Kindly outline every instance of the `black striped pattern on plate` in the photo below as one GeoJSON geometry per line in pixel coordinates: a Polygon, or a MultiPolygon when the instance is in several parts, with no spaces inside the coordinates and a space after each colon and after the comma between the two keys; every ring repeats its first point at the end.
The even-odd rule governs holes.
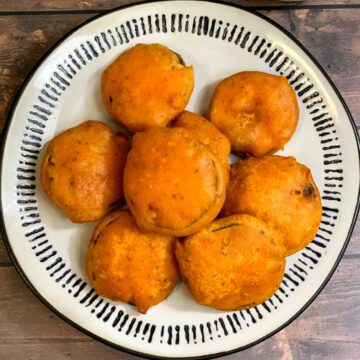
{"type": "Polygon", "coordinates": [[[337,205],[341,200],[344,172],[342,168],[342,155],[333,119],[323,98],[312,82],[291,58],[277,45],[265,37],[258,35],[238,24],[233,24],[205,16],[192,16],[188,14],[177,13],[169,15],[157,14],[131,19],[115,27],[104,31],[81,43],[58,64],[38,95],[38,100],[29,111],[21,146],[21,155],[17,169],[17,201],[25,236],[39,261],[43,264],[50,277],[100,321],[104,322],[126,335],[136,337],[149,343],[154,341],[170,345],[202,343],[240,332],[258,322],[280,307],[306,280],[319,263],[330,241],[339,211],[337,205]],[[120,306],[114,306],[105,299],[96,294],[86,281],[72,271],[49,240],[39,215],[36,197],[36,167],[40,150],[43,144],[42,138],[48,121],[55,121],[52,116],[60,97],[71,85],[72,79],[89,63],[96,60],[109,50],[117,46],[121,52],[121,45],[139,41],[148,34],[167,33],[188,33],[194,36],[215,38],[227,42],[260,59],[270,68],[287,78],[307,110],[322,147],[322,157],[325,170],[323,176],[325,189],[322,194],[323,212],[321,226],[314,240],[301,252],[293,265],[287,270],[281,285],[272,298],[251,309],[221,314],[215,320],[196,325],[157,326],[130,315],[120,306]]]}

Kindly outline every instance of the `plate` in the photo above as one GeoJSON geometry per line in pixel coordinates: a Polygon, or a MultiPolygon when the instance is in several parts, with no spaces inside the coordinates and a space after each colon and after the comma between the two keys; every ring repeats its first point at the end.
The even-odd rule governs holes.
{"type": "Polygon", "coordinates": [[[118,9],[92,19],[79,26],[53,47],[28,78],[20,93],[9,117],[3,142],[1,172],[1,193],[2,225],[6,244],[18,271],[38,297],[60,316],[84,332],[110,345],[141,356],[174,358],[183,357],[213,357],[236,351],[257,343],[285,326],[313,301],[334,271],[348,243],[358,211],[359,171],[358,139],[351,116],[343,100],[325,73],[299,42],[277,25],[264,17],[234,6],[198,1],[166,1],[141,4],[118,9]],[[102,103],[99,90],[100,74],[121,52],[138,43],[162,43],[183,56],[186,63],[195,65],[195,89],[187,109],[201,113],[205,112],[217,82],[235,72],[246,70],[255,70],[284,75],[297,93],[300,110],[300,121],[294,136],[281,154],[292,155],[311,168],[322,195],[323,215],[320,228],[313,242],[303,250],[287,260],[286,273],[281,285],[272,298],[258,306],[244,311],[222,312],[198,305],[192,299],[184,286],[179,284],[172,295],[145,315],[139,315],[132,306],[108,300],[97,295],[90,286],[85,271],[85,257],[87,246],[94,224],[74,225],[47,200],[39,182],[39,166],[47,143],[58,133],[87,119],[102,120],[116,129],[102,103]]]}

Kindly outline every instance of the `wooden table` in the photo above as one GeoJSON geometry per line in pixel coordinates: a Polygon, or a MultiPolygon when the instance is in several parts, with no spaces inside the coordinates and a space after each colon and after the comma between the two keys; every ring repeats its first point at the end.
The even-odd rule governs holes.
{"type": "MultiPolygon", "coordinates": [[[[311,306],[294,322],[276,335],[258,345],[239,353],[228,356],[227,359],[305,359],[360,359],[360,220],[358,222],[348,248],[337,270],[324,290],[311,306]]],[[[247,0],[231,1],[250,7],[271,18],[289,30],[307,47],[326,70],[342,94],[360,130],[360,0],[342,0],[310,1],[283,3],[275,1],[247,0]]],[[[110,348],[76,330],[55,315],[36,298],[20,278],[6,253],[2,240],[0,240],[0,359],[135,359],[135,357],[110,348]]],[[[0,0],[0,126],[3,127],[9,106],[22,82],[33,66],[52,44],[76,25],[102,11],[119,5],[138,1],[104,0],[0,0]]]]}

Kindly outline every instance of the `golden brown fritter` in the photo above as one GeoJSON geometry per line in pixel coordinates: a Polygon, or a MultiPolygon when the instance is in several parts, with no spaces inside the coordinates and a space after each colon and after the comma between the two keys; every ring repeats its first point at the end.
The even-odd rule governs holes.
{"type": "Polygon", "coordinates": [[[129,147],[127,138],[123,135],[116,135],[106,124],[96,121],[87,121],[58,135],[50,142],[46,150],[41,169],[41,182],[46,193],[51,201],[65,212],[72,222],[78,223],[95,221],[104,216],[123,195],[123,174],[129,147]]]}
{"type": "Polygon", "coordinates": [[[262,221],[252,216],[246,215],[234,215],[214,222],[209,226],[198,233],[177,242],[175,250],[182,278],[196,301],[200,304],[227,311],[248,308],[263,302],[270,297],[278,288],[283,277],[285,265],[285,249],[282,236],[262,221]]]}
{"type": "Polygon", "coordinates": [[[229,166],[228,163],[228,157],[230,153],[231,147],[230,143],[226,136],[219,131],[213,124],[203,117],[194,113],[188,111],[184,111],[178,115],[172,123],[172,126],[176,127],[180,127],[184,128],[193,132],[194,137],[209,147],[212,152],[217,155],[227,170],[229,166]]]}
{"type": "Polygon", "coordinates": [[[175,128],[154,128],[134,135],[124,174],[124,188],[126,201],[139,226],[145,230],[154,231],[175,236],[183,236],[195,233],[203,227],[207,225],[217,216],[224,202],[226,180],[223,166],[215,154],[205,145],[194,138],[191,132],[185,129],[173,127],[175,128]]]}
{"type": "Polygon", "coordinates": [[[249,214],[257,217],[272,225],[284,234],[285,241],[288,256],[300,250],[313,240],[320,224],[322,213],[321,198],[310,171],[307,167],[299,163],[292,157],[267,156],[259,159],[253,158],[243,160],[231,166],[230,175],[230,182],[228,186],[226,199],[222,213],[223,217],[234,214],[249,214]]]}
{"type": "Polygon", "coordinates": [[[87,273],[92,285],[99,294],[114,300],[135,304],[140,313],[146,313],[149,308],[159,303],[169,296],[178,281],[179,275],[173,249],[175,238],[163,235],[141,231],[137,226],[130,212],[126,210],[119,210],[106,216],[96,227],[89,244],[87,258],[87,273]]]}
{"type": "Polygon", "coordinates": [[[179,55],[160,44],[139,44],[122,53],[104,72],[102,76],[102,95],[104,103],[109,113],[120,123],[132,131],[141,131],[153,127],[161,127],[165,126],[186,107],[194,87],[194,77],[193,68],[184,66],[179,55]]]}
{"type": "Polygon", "coordinates": [[[228,137],[235,152],[247,153],[257,157],[271,154],[284,147],[295,131],[299,115],[299,109],[295,92],[284,77],[260,72],[239,72],[223,80],[217,87],[211,100],[209,115],[210,121],[223,133],[228,137]]]}

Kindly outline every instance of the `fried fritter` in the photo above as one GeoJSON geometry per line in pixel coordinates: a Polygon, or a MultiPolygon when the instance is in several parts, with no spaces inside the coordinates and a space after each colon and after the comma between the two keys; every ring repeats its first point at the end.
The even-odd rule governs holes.
{"type": "Polygon", "coordinates": [[[172,126],[176,127],[180,127],[184,128],[193,132],[194,137],[209,147],[212,152],[217,155],[227,170],[229,166],[228,159],[229,153],[230,155],[231,146],[229,141],[224,134],[221,133],[213,124],[203,117],[194,113],[188,111],[184,111],[176,117],[172,123],[172,126]]]}
{"type": "Polygon", "coordinates": [[[109,113],[120,123],[132,131],[141,131],[153,127],[163,127],[185,108],[190,98],[194,85],[194,75],[193,68],[184,65],[179,55],[160,44],[139,44],[122,53],[104,72],[102,76],[102,95],[104,103],[109,113]]]}
{"type": "Polygon", "coordinates": [[[259,159],[253,158],[243,160],[231,166],[230,173],[230,181],[227,191],[226,200],[222,212],[223,217],[234,214],[249,214],[260,218],[276,228],[283,233],[288,256],[300,250],[313,240],[320,224],[322,213],[322,208],[320,195],[309,169],[304,165],[298,163],[294,157],[267,156],[259,159]]]}
{"type": "Polygon", "coordinates": [[[210,120],[218,129],[228,137],[235,152],[246,153],[259,157],[273,153],[283,148],[290,139],[296,128],[299,115],[299,109],[295,92],[284,77],[260,72],[239,72],[225,79],[218,85],[211,99],[209,115],[210,120]]]}
{"type": "Polygon", "coordinates": [[[175,250],[182,278],[196,301],[200,304],[227,311],[249,308],[265,301],[277,290],[283,277],[285,266],[285,249],[282,236],[264,222],[252,216],[246,215],[234,215],[214,222],[209,226],[198,233],[177,242],[175,250]]]}
{"type": "Polygon", "coordinates": [[[175,128],[153,128],[134,135],[124,174],[124,188],[126,201],[139,226],[145,230],[158,232],[175,236],[183,236],[195,233],[203,227],[207,225],[218,215],[224,202],[226,181],[223,166],[217,156],[205,145],[193,137],[192,132],[186,129],[174,127],[175,128]]]}
{"type": "Polygon", "coordinates": [[[146,232],[140,230],[130,212],[126,210],[120,210],[107,215],[96,227],[89,244],[87,258],[87,273],[92,285],[99,294],[114,300],[134,304],[140,313],[146,313],[149,308],[159,303],[169,296],[176,284],[179,278],[178,270],[173,250],[175,238],[169,236],[146,232]]]}
{"type": "Polygon", "coordinates": [[[127,153],[129,149],[128,140],[125,135],[117,135],[106,124],[96,121],[87,121],[58,135],[48,144],[41,168],[41,183],[49,199],[66,213],[72,222],[78,223],[95,221],[104,216],[123,195],[123,175],[127,153]]]}

